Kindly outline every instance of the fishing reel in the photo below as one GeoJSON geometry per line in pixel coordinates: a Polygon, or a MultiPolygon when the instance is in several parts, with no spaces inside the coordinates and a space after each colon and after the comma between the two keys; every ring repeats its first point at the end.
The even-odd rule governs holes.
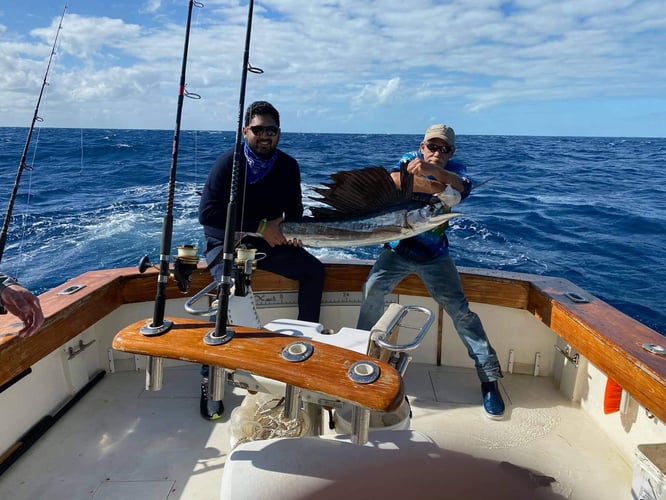
{"type": "MultiPolygon", "coordinates": [[[[243,244],[236,248],[232,276],[233,286],[230,294],[236,297],[246,297],[252,293],[251,288],[251,275],[257,267],[257,261],[266,256],[263,253],[257,254],[257,250],[243,244]]],[[[215,280],[193,296],[186,302],[184,307],[187,312],[194,315],[205,316],[210,316],[216,314],[218,306],[218,296],[220,283],[215,280]],[[206,309],[199,309],[193,306],[205,296],[209,299],[206,309]]]]}
{"type": "Polygon", "coordinates": [[[256,269],[256,249],[247,246],[243,244],[238,247],[236,251],[236,256],[234,262],[233,274],[234,284],[234,295],[242,297],[246,296],[250,290],[252,272],[256,269]]]}
{"type": "MultiPolygon", "coordinates": [[[[188,293],[191,285],[191,276],[198,266],[199,258],[197,254],[197,247],[190,245],[177,246],[177,255],[174,260],[174,265],[173,270],[169,272],[169,277],[175,280],[178,286],[179,291],[184,294],[188,293]]],[[[151,263],[147,255],[140,259],[138,267],[140,273],[144,273],[150,266],[159,270],[159,268],[151,263]]]]}

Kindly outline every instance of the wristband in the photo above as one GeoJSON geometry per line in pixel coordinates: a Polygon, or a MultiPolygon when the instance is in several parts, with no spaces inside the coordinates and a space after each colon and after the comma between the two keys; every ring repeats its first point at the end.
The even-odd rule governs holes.
{"type": "Polygon", "coordinates": [[[16,284],[18,284],[18,280],[16,278],[5,275],[0,275],[0,294],[1,294],[3,290],[9,286],[16,284]]]}
{"type": "Polygon", "coordinates": [[[7,312],[2,302],[1,295],[4,289],[14,284],[18,284],[18,282],[15,278],[5,275],[0,275],[0,315],[6,314],[7,312]]]}
{"type": "Polygon", "coordinates": [[[263,235],[264,232],[267,226],[267,220],[265,217],[263,220],[262,218],[261,224],[257,232],[258,234],[263,235]]]}

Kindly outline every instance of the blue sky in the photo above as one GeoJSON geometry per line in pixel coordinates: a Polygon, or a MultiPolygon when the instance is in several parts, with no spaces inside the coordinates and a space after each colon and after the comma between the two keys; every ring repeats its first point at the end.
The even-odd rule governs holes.
{"type": "MultiPolygon", "coordinates": [[[[246,104],[257,99],[270,100],[280,111],[285,132],[420,133],[431,123],[446,122],[460,134],[622,136],[666,137],[666,9],[663,0],[574,0],[570,1],[416,0],[279,0],[255,3],[250,63],[265,70],[263,75],[248,74],[246,104]]],[[[70,0],[39,115],[44,119],[42,126],[69,127],[174,129],[188,0],[70,0]]],[[[187,72],[187,90],[202,96],[200,100],[185,99],[181,126],[185,129],[236,130],[247,7],[247,1],[202,0],[203,8],[194,8],[187,72]]],[[[63,8],[57,0],[27,0],[0,4],[0,126],[29,126],[63,8]]]]}

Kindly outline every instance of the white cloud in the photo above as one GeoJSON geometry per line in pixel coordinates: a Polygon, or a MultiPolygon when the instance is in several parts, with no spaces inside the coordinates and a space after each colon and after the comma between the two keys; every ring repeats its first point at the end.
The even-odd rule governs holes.
{"type": "Polygon", "coordinates": [[[374,106],[387,103],[397,94],[400,84],[400,78],[396,77],[384,82],[378,82],[366,85],[363,88],[353,99],[354,106],[360,107],[366,105],[374,106]]]}
{"type": "Polygon", "coordinates": [[[161,0],[147,0],[145,7],[143,8],[143,12],[152,13],[157,12],[159,9],[161,5],[161,0]]]}
{"type": "MultiPolygon", "coordinates": [[[[287,130],[290,116],[301,130],[339,131],[367,127],[386,122],[381,115],[401,117],[399,131],[421,130],[423,117],[434,114],[423,106],[482,125],[485,112],[496,107],[529,104],[536,107],[558,100],[615,99],[666,100],[666,70],[661,49],[666,41],[666,20],[660,0],[589,0],[546,3],[535,0],[518,0],[502,4],[491,0],[454,0],[445,4],[431,0],[397,1],[393,0],[318,2],[280,0],[255,6],[249,63],[265,70],[264,75],[248,75],[247,99],[271,98],[284,114],[287,130]]],[[[65,19],[52,82],[51,98],[69,101],[69,108],[108,108],[102,116],[114,127],[164,127],[164,120],[155,109],[164,109],[163,116],[173,115],[182,56],[186,7],[156,0],[145,0],[138,5],[126,0],[126,15],[99,10],[95,16],[80,14],[73,5],[65,19]],[[150,112],[127,115],[125,108],[150,112]]],[[[187,103],[186,118],[193,127],[235,129],[247,8],[232,0],[210,0],[194,10],[188,62],[188,89],[202,95],[201,101],[187,103]]],[[[20,36],[0,28],[0,83],[7,91],[0,94],[0,110],[7,125],[17,125],[30,108],[59,19],[54,16],[52,23],[34,26],[20,36]]],[[[658,132],[666,136],[665,124],[658,132]]]]}

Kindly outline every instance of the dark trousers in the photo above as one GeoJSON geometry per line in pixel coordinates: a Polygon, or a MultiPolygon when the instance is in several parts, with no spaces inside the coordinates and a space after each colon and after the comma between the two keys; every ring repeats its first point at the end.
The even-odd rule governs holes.
{"type": "MultiPolygon", "coordinates": [[[[298,316],[299,320],[314,322],[319,322],[320,310],[324,278],[324,266],[318,259],[303,248],[289,245],[283,245],[271,247],[261,238],[247,238],[242,241],[257,249],[257,268],[268,271],[298,281],[299,285],[298,300],[299,311],[298,316]]],[[[223,251],[223,242],[217,238],[207,237],[205,256],[209,265],[223,251]]],[[[211,268],[212,277],[219,281],[221,277],[223,264],[221,260],[211,268]]]]}

